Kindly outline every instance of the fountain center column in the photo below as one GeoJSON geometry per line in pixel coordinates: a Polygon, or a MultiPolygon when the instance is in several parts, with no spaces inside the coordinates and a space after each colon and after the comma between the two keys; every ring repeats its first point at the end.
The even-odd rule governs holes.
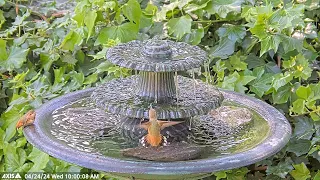
{"type": "MultiPolygon", "coordinates": [[[[161,72],[147,71],[140,71],[140,78],[138,82],[138,88],[137,95],[143,98],[149,102],[162,103],[168,102],[174,98],[176,94],[176,91],[174,77],[174,73],[165,71],[161,72]]],[[[165,41],[157,40],[153,40],[155,41],[150,41],[143,46],[142,52],[148,60],[152,63],[162,63],[171,59],[172,54],[172,50],[170,46],[165,41]]]]}
{"type": "Polygon", "coordinates": [[[176,89],[174,77],[174,72],[149,72],[141,71],[139,79],[137,89],[137,95],[151,102],[162,103],[167,102],[173,99],[176,95],[176,89]]]}

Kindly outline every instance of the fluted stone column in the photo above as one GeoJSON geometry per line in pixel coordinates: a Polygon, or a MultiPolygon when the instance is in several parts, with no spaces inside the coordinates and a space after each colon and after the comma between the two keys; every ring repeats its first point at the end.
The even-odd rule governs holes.
{"type": "Polygon", "coordinates": [[[143,98],[148,101],[154,101],[158,103],[166,102],[175,97],[176,93],[176,89],[174,79],[174,72],[147,72],[143,71],[141,72],[140,73],[140,77],[137,88],[138,88],[137,95],[143,98]]]}

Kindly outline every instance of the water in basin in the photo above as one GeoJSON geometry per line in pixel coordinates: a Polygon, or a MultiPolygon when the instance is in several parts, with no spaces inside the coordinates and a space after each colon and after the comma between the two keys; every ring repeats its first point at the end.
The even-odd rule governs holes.
{"type": "MultiPolygon", "coordinates": [[[[138,126],[138,125],[148,120],[134,118],[130,119],[120,115],[115,115],[104,111],[96,107],[95,103],[88,97],[75,101],[57,109],[52,114],[50,132],[50,136],[58,142],[81,151],[122,159],[133,160],[133,158],[124,157],[121,150],[141,146],[139,140],[148,132],[138,126]]],[[[267,137],[269,132],[269,127],[267,122],[258,114],[250,109],[252,116],[252,120],[247,124],[240,128],[235,128],[220,120],[216,120],[207,116],[198,116],[188,119],[184,119],[185,122],[162,130],[162,134],[167,137],[170,141],[182,141],[191,146],[205,148],[205,153],[201,153],[200,159],[217,157],[222,155],[231,154],[242,152],[255,147],[267,137]],[[208,124],[209,120],[212,127],[203,127],[202,125],[208,124]]],[[[235,106],[240,107],[240,105],[232,102],[224,101],[222,105],[229,106],[235,106]]]]}

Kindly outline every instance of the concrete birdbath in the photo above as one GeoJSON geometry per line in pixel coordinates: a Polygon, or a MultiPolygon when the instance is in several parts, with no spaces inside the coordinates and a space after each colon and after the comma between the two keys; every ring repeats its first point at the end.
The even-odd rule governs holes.
{"type": "Polygon", "coordinates": [[[272,106],[258,99],[234,92],[220,89],[199,80],[178,75],[178,72],[200,67],[207,59],[206,52],[198,47],[189,45],[185,43],[166,40],[151,39],[147,41],[133,41],[110,48],[107,53],[107,59],[117,65],[135,70],[135,75],[129,77],[112,80],[100,86],[67,94],[52,100],[48,102],[36,110],[36,118],[34,124],[23,129],[24,133],[29,142],[41,150],[57,158],[88,168],[106,172],[119,176],[143,179],[169,179],[198,178],[209,175],[213,172],[235,168],[255,163],[277,153],[289,140],[291,133],[290,125],[284,116],[272,106]],[[150,128],[151,120],[151,108],[157,113],[154,122],[158,122],[161,142],[153,145],[151,135],[155,128],[150,128]]]}

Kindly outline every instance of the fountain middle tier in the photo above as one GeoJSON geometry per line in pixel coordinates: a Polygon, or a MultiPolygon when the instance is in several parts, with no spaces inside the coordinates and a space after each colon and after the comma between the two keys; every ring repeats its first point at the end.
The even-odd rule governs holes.
{"type": "Polygon", "coordinates": [[[151,105],[157,112],[157,118],[170,120],[171,119],[188,118],[193,116],[206,114],[211,110],[221,106],[223,99],[223,95],[216,88],[201,81],[188,78],[181,76],[177,76],[177,91],[179,91],[176,97],[168,99],[165,103],[159,102],[151,102],[137,95],[139,92],[139,86],[140,76],[131,76],[127,78],[116,79],[109,82],[96,88],[92,94],[91,97],[95,102],[97,106],[111,113],[136,118],[144,118],[148,119],[149,116],[148,111],[151,105]]]}

